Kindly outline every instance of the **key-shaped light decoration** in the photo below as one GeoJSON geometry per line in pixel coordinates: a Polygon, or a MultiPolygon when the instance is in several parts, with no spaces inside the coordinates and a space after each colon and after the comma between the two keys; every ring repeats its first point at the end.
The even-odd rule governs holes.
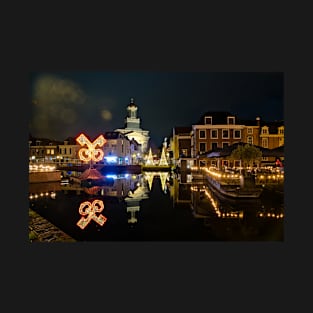
{"type": "Polygon", "coordinates": [[[83,229],[88,225],[91,220],[93,220],[102,226],[106,222],[107,218],[101,214],[99,214],[97,217],[96,213],[100,213],[101,213],[104,207],[103,201],[101,200],[94,200],[92,203],[88,201],[81,203],[79,208],[79,212],[82,216],[80,220],[76,224],[82,229],[83,229]]]}
{"type": "Polygon", "coordinates": [[[95,161],[95,162],[99,161],[103,159],[104,153],[102,149],[96,148],[96,146],[100,147],[101,148],[106,142],[106,140],[102,134],[98,137],[92,142],[87,138],[85,134],[81,133],[76,139],[77,142],[82,146],[87,146],[87,148],[82,148],[78,151],[78,155],[80,159],[80,160],[88,162],[91,161],[95,161]]]}

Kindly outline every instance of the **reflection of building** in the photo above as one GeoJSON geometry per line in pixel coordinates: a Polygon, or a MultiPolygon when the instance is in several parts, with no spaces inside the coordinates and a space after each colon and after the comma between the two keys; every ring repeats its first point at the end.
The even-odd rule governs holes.
{"type": "Polygon", "coordinates": [[[149,198],[148,197],[148,190],[147,188],[141,179],[137,184],[137,188],[129,191],[127,197],[124,199],[126,203],[127,209],[127,213],[130,213],[130,217],[127,222],[132,224],[137,222],[137,220],[136,213],[140,211],[140,204],[141,200],[149,198]]]}
{"type": "Polygon", "coordinates": [[[114,181],[112,185],[105,186],[101,186],[101,190],[100,194],[103,196],[113,197],[120,198],[124,198],[128,195],[129,191],[134,189],[137,185],[138,181],[138,175],[122,174],[114,174],[112,175],[105,175],[104,177],[107,179],[113,179],[113,182],[114,181]]]}
{"type": "Polygon", "coordinates": [[[171,198],[173,199],[173,203],[175,204],[180,203],[190,203],[191,201],[191,183],[184,182],[184,183],[177,179],[173,179],[173,185],[171,189],[171,198]]]}
{"type": "Polygon", "coordinates": [[[127,107],[128,115],[125,119],[125,128],[121,129],[116,129],[115,131],[122,133],[131,140],[132,138],[138,142],[141,146],[142,150],[142,153],[146,153],[148,148],[149,135],[149,131],[143,130],[140,127],[140,118],[137,117],[137,112],[138,108],[136,104],[134,102],[134,98],[131,98],[130,101],[129,105],[127,107]]]}

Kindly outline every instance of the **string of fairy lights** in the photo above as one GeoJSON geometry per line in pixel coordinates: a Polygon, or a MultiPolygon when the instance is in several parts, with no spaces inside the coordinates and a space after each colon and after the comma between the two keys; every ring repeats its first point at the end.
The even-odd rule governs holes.
{"type": "MultiPolygon", "coordinates": [[[[226,212],[227,213],[221,212],[217,199],[216,201],[210,192],[209,193],[208,187],[204,186],[200,187],[196,186],[191,186],[191,191],[194,192],[200,192],[204,193],[207,198],[212,206],[214,211],[218,218],[236,218],[243,219],[244,215],[244,211],[243,210],[226,212]]],[[[266,212],[264,207],[263,206],[263,211],[258,211],[256,214],[257,217],[264,218],[269,218],[280,219],[284,218],[284,214],[282,213],[266,212]]]]}

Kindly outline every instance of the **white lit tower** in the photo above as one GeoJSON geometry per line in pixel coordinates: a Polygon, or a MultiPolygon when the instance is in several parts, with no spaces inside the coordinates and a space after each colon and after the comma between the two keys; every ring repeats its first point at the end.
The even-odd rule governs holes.
{"type": "Polygon", "coordinates": [[[134,98],[130,98],[130,102],[127,107],[127,110],[128,114],[125,119],[125,128],[118,129],[114,130],[124,134],[129,140],[134,139],[140,144],[141,144],[142,149],[142,153],[146,153],[148,149],[149,133],[149,131],[143,130],[140,127],[141,120],[137,116],[138,107],[134,102],[134,98]]]}

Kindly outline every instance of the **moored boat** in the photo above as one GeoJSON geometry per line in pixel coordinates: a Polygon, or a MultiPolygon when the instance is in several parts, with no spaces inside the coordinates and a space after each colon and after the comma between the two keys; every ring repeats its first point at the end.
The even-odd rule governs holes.
{"type": "Polygon", "coordinates": [[[224,196],[232,198],[241,199],[255,199],[260,197],[263,191],[263,187],[256,187],[255,184],[245,188],[245,184],[240,183],[240,179],[246,179],[243,177],[231,177],[232,180],[222,179],[221,180],[221,176],[214,173],[216,175],[212,175],[212,171],[205,174],[205,176],[207,181],[212,188],[219,193],[224,196]]]}

